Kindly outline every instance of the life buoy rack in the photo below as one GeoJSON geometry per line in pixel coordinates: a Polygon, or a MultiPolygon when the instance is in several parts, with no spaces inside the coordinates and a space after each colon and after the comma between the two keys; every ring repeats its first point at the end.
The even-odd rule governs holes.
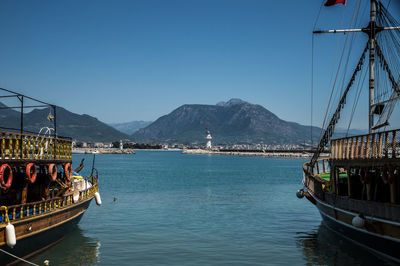
{"type": "Polygon", "coordinates": [[[67,181],[71,181],[72,175],[72,170],[71,165],[70,163],[66,163],[64,166],[64,178],[68,179],[67,180],[67,181]]]}
{"type": "Polygon", "coordinates": [[[52,163],[48,165],[48,174],[51,180],[51,181],[55,181],[57,177],[57,168],[55,164],[53,163],[52,163]]]}
{"type": "Polygon", "coordinates": [[[36,181],[37,175],[37,168],[35,164],[33,163],[28,163],[26,166],[26,171],[25,176],[26,174],[26,179],[32,184],[36,181]]]}
{"type": "Polygon", "coordinates": [[[0,168],[0,186],[7,189],[11,186],[13,179],[13,175],[11,167],[7,164],[2,164],[0,168]],[[7,180],[7,182],[4,181],[7,180]]]}

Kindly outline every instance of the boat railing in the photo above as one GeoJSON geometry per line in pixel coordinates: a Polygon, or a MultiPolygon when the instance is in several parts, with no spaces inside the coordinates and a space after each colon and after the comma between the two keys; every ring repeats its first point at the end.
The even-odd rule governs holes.
{"type": "Polygon", "coordinates": [[[0,131],[0,159],[3,160],[29,159],[42,160],[71,160],[72,156],[72,141],[68,139],[32,135],[10,132],[0,131]]]}
{"type": "Polygon", "coordinates": [[[330,173],[330,166],[329,162],[330,158],[322,158],[320,159],[319,159],[315,162],[314,167],[311,167],[310,162],[307,162],[303,164],[303,169],[308,173],[311,175],[315,176],[327,173],[330,173]]]}
{"type": "Polygon", "coordinates": [[[331,141],[331,159],[340,160],[365,159],[391,159],[400,158],[400,129],[381,132],[363,135],[348,137],[347,138],[335,139],[331,141]]]}
{"type": "Polygon", "coordinates": [[[65,195],[67,196],[57,197],[43,201],[33,202],[25,204],[16,205],[8,206],[0,206],[0,222],[14,221],[47,213],[60,209],[64,208],[77,203],[83,200],[93,197],[94,193],[98,191],[97,182],[93,186],[85,190],[79,192],[79,200],[74,200],[73,194],[65,195]],[[8,216],[8,220],[7,220],[6,216],[8,216]]]}
{"type": "Polygon", "coordinates": [[[323,179],[320,175],[330,172],[329,158],[322,158],[317,160],[313,166],[311,166],[310,162],[304,162],[303,167],[304,176],[303,183],[307,188],[310,191],[319,198],[323,200],[324,194],[324,188],[328,185],[327,181],[323,179]]]}

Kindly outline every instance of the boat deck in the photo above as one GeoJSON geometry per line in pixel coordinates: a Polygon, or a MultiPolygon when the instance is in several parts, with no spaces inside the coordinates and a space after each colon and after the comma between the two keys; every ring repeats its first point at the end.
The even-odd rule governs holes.
{"type": "MultiPolygon", "coordinates": [[[[316,175],[316,177],[318,177],[327,181],[330,181],[330,178],[331,174],[329,173],[324,173],[322,174],[316,175]]],[[[339,175],[339,179],[346,179],[348,178],[348,174],[346,173],[340,173],[339,175]]]]}

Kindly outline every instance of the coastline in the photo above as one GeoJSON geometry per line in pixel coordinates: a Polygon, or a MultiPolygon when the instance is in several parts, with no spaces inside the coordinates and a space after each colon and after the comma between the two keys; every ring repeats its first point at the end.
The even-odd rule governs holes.
{"type": "MultiPolygon", "coordinates": [[[[190,154],[211,155],[224,155],[245,156],[251,156],[272,157],[277,157],[298,158],[308,158],[312,157],[313,153],[303,152],[297,152],[299,151],[294,152],[290,151],[284,152],[280,151],[274,152],[258,152],[236,151],[218,151],[214,150],[194,149],[186,149],[182,151],[182,154],[190,154]]],[[[320,154],[323,156],[326,154],[320,154]]],[[[328,154],[325,155],[328,156],[328,154]]]]}
{"type": "Polygon", "coordinates": [[[124,149],[122,150],[118,148],[75,148],[72,150],[72,154],[135,154],[134,150],[132,149],[124,149]]]}

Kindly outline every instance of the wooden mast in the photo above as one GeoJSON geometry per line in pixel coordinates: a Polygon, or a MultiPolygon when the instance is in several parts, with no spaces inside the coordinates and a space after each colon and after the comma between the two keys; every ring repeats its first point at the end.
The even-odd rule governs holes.
{"type": "Polygon", "coordinates": [[[369,128],[369,134],[373,133],[374,119],[373,105],[374,105],[375,71],[375,35],[376,13],[376,0],[371,0],[370,15],[370,21],[369,25],[370,29],[369,36],[369,52],[370,50],[369,57],[369,125],[368,130],[369,128]]]}

